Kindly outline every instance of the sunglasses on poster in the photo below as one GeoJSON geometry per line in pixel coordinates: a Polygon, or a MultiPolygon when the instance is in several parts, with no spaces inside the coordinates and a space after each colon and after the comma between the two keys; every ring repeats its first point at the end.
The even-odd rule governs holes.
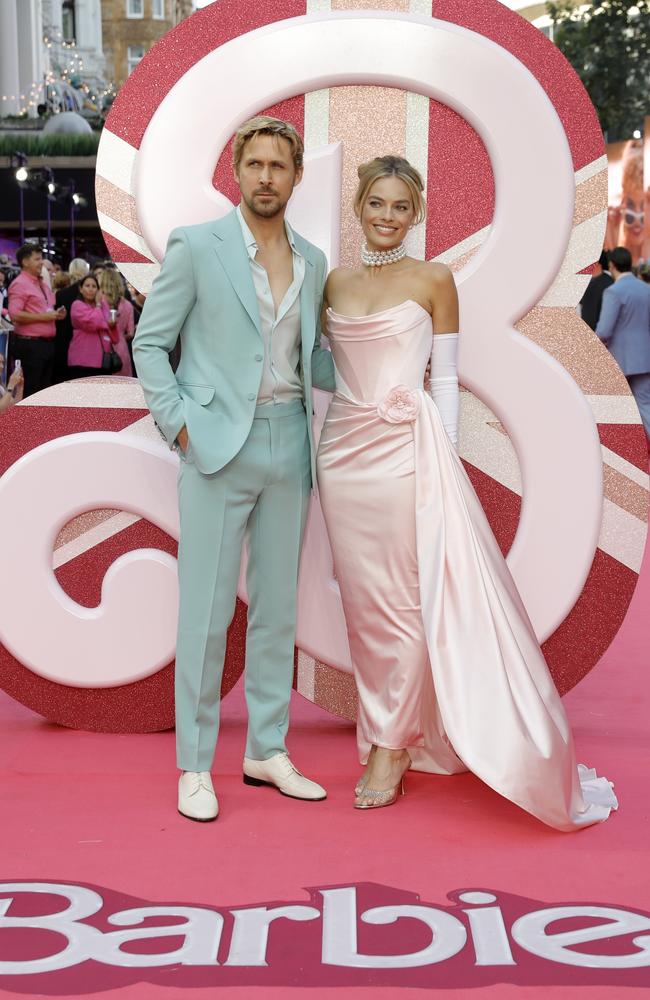
{"type": "Polygon", "coordinates": [[[637,219],[640,223],[644,223],[645,215],[644,211],[639,212],[635,212],[631,210],[625,210],[624,215],[624,220],[625,224],[629,225],[633,225],[637,219]]]}

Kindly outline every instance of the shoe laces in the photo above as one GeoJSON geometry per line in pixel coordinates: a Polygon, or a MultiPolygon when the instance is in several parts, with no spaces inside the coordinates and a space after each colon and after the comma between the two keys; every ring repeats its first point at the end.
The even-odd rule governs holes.
{"type": "Polygon", "coordinates": [[[293,772],[301,776],[302,776],[301,772],[295,767],[289,757],[288,753],[285,752],[279,755],[287,777],[289,777],[293,772]]]}
{"type": "Polygon", "coordinates": [[[209,772],[191,772],[191,789],[190,794],[194,795],[202,789],[211,792],[212,790],[210,779],[209,772]]]}

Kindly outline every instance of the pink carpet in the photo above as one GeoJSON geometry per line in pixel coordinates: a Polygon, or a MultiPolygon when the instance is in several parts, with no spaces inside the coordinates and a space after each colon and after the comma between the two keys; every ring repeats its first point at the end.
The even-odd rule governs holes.
{"type": "MultiPolygon", "coordinates": [[[[552,832],[469,776],[409,776],[406,796],[394,807],[374,813],[353,811],[351,791],[357,774],[353,728],[294,695],[290,748],[299,767],[328,786],[328,801],[306,804],[242,784],[240,767],[244,743],[244,708],[240,684],[225,700],[222,734],[214,770],[222,814],[216,824],[192,824],[175,813],[174,735],[112,736],[55,728],[5,696],[0,700],[2,793],[1,880],[59,882],[95,887],[106,904],[95,924],[107,931],[106,914],[140,905],[195,905],[220,911],[226,918],[217,965],[122,968],[90,961],[48,974],[0,976],[5,995],[112,996],[135,998],[197,997],[222,986],[228,997],[258,997],[370,995],[440,996],[630,998],[650,996],[650,957],[639,933],[580,947],[587,953],[630,955],[646,949],[643,964],[631,969],[580,968],[534,956],[509,940],[514,964],[479,966],[470,940],[454,957],[418,968],[376,969],[327,966],[320,962],[321,921],[278,920],[270,927],[266,967],[226,966],[233,909],[288,903],[323,906],[322,888],[357,886],[359,913],[369,907],[419,903],[460,914],[457,892],[479,890],[496,894],[508,931],[514,917],[549,906],[588,903],[647,914],[650,909],[649,783],[650,747],[650,552],[623,629],[599,666],[566,698],[580,757],[614,780],[621,808],[606,824],[571,835],[552,832]]],[[[426,948],[432,937],[421,922],[404,919],[382,928],[359,923],[359,951],[383,955],[426,948]]],[[[42,932],[4,929],[0,935],[0,962],[61,952],[63,938],[42,932]]],[[[140,947],[164,952],[180,945],[181,936],[140,947]]],[[[63,909],[63,902],[49,900],[40,913],[63,909]]],[[[20,915],[20,898],[9,913],[20,915]]]]}

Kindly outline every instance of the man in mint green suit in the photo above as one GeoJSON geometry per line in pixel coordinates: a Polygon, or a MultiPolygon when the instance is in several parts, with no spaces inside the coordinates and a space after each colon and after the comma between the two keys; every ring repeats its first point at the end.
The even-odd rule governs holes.
{"type": "Polygon", "coordinates": [[[219,814],[210,774],[218,733],[220,692],[227,633],[234,611],[242,546],[247,538],[249,604],[245,680],[249,722],[243,770],[247,785],[272,784],[288,796],[312,800],[325,798],[325,790],[299,773],[288,757],[285,744],[293,670],[297,580],[301,542],[315,469],[311,422],[313,386],[333,391],[334,371],[330,352],[320,347],[320,310],[327,266],[323,253],[291,230],[284,218],[287,201],[302,175],[302,141],[291,125],[261,115],[242,126],[235,137],[232,158],[242,197],[240,207],[217,221],[176,229],[171,233],[163,266],[146,301],[134,343],[134,358],[146,401],[164,438],[180,455],[179,487],[180,535],[178,560],[180,597],[176,666],[176,717],[179,811],[188,818],[207,821],[219,814]],[[182,359],[174,376],[168,356],[180,335],[182,359]]]}

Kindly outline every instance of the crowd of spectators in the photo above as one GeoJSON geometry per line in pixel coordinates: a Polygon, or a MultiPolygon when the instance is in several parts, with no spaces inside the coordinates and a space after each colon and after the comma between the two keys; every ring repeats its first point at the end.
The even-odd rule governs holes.
{"type": "Polygon", "coordinates": [[[4,354],[0,348],[0,412],[21,399],[58,383],[75,378],[103,375],[132,376],[134,372],[131,350],[131,343],[145,298],[126,283],[112,261],[106,260],[92,264],[81,258],[73,259],[65,271],[60,261],[46,259],[38,245],[29,243],[17,249],[15,263],[4,255],[0,257],[0,332],[3,336],[4,354]]]}

